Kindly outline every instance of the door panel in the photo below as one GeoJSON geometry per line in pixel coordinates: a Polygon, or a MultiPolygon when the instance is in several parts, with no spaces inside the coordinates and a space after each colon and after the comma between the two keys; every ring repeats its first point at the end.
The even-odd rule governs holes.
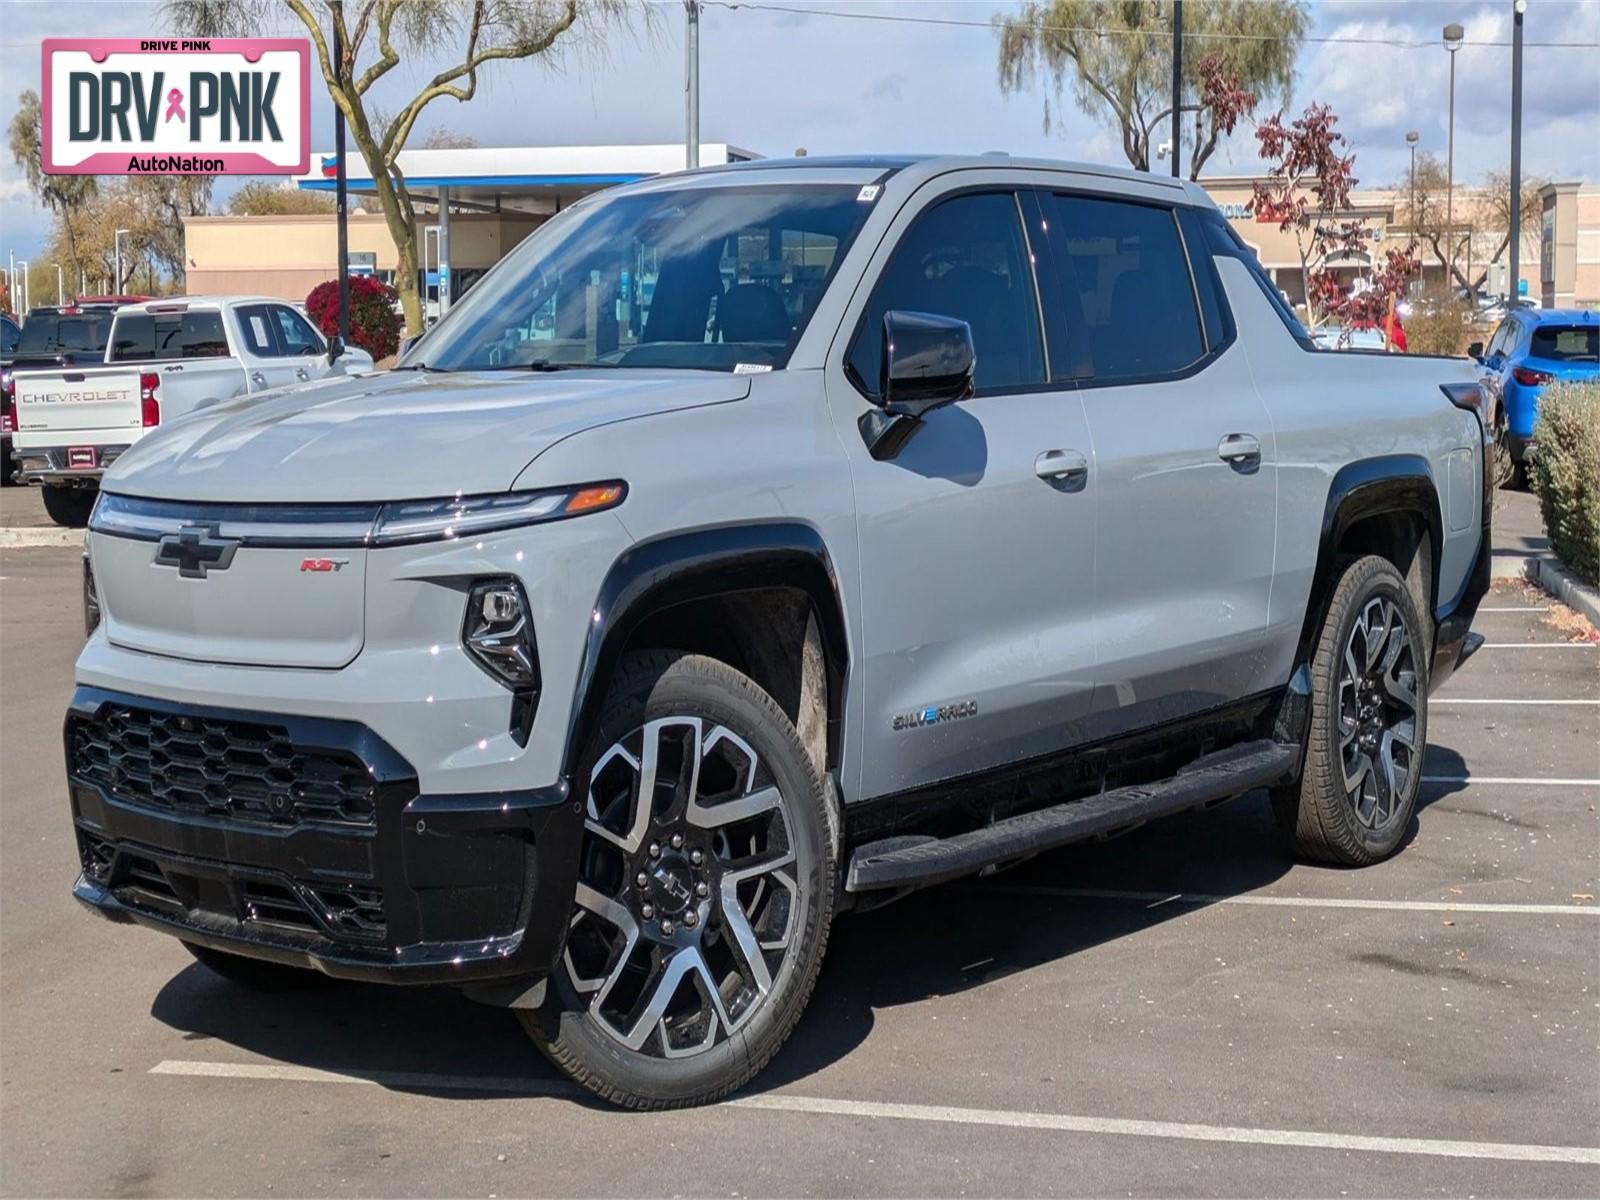
{"type": "Polygon", "coordinates": [[[893,459],[878,462],[869,455],[855,424],[869,404],[841,369],[826,373],[830,405],[850,462],[857,504],[861,578],[861,636],[866,658],[854,675],[865,696],[859,796],[885,795],[1060,749],[1080,737],[1075,723],[1088,715],[1094,684],[1093,612],[1095,486],[1089,464],[1088,426],[1075,391],[1049,388],[1029,257],[1015,198],[1007,192],[964,195],[924,209],[898,241],[845,358],[859,382],[878,378],[882,313],[892,308],[939,313],[969,321],[977,357],[978,395],[930,413],[893,459]]]}
{"type": "Polygon", "coordinates": [[[1095,617],[1097,673],[1094,731],[1097,738],[1177,719],[1279,684],[1265,656],[1276,530],[1276,465],[1273,429],[1241,348],[1232,343],[1219,313],[1204,321],[1174,211],[1165,207],[1087,196],[1057,195],[1045,198],[1052,215],[1048,263],[1058,290],[1063,318],[1051,335],[1075,343],[1082,403],[1093,442],[1097,500],[1095,617]]]}

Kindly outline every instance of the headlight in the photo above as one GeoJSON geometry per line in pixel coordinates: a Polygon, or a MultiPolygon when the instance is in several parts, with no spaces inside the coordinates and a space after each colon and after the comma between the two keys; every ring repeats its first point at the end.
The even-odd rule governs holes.
{"type": "Polygon", "coordinates": [[[476,662],[500,683],[516,693],[537,690],[540,681],[529,607],[520,583],[513,578],[496,578],[476,582],[469,593],[462,636],[464,646],[476,662]]]}
{"type": "Polygon", "coordinates": [[[371,537],[371,545],[382,546],[439,539],[454,539],[617,507],[626,496],[626,485],[618,481],[602,484],[539,492],[513,493],[384,504],[378,514],[371,537]]]}

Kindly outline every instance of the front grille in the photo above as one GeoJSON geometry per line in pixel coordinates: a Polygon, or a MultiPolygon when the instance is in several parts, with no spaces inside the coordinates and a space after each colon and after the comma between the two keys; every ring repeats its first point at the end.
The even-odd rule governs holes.
{"type": "Polygon", "coordinates": [[[366,765],[350,751],[296,746],[283,726],[155,711],[121,704],[105,704],[92,716],[74,716],[69,724],[68,745],[73,774],[125,802],[166,811],[227,817],[249,822],[286,825],[314,821],[370,826],[375,820],[376,782],[366,765]]]}

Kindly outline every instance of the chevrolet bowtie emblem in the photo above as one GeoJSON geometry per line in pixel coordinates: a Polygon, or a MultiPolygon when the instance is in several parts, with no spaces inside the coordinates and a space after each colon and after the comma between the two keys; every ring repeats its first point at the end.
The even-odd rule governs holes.
{"type": "Polygon", "coordinates": [[[240,543],[236,540],[221,538],[216,525],[186,525],[176,533],[162,535],[154,561],[156,565],[176,566],[181,576],[187,578],[205,578],[209,570],[221,571],[228,568],[240,543]]]}

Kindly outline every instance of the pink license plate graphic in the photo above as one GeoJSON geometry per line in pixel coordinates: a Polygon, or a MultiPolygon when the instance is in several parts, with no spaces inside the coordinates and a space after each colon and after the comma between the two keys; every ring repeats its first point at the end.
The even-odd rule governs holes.
{"type": "Polygon", "coordinates": [[[93,447],[70,447],[67,454],[67,462],[68,468],[74,470],[95,468],[97,464],[97,450],[93,447]]]}

